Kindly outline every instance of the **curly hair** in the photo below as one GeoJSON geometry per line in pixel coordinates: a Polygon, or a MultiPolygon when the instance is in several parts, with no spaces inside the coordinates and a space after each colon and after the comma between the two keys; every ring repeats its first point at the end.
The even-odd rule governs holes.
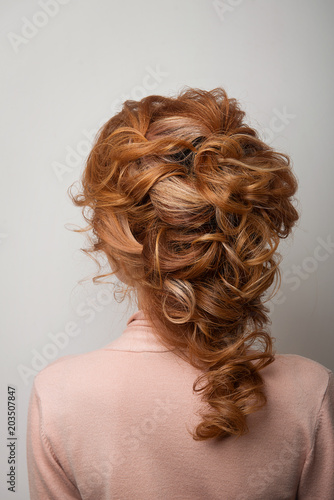
{"type": "Polygon", "coordinates": [[[80,231],[92,230],[91,247],[83,251],[88,253],[101,252],[108,257],[112,272],[94,278],[94,282],[102,277],[122,272],[126,282],[141,293],[142,309],[150,320],[157,336],[165,346],[200,370],[200,374],[193,384],[193,391],[202,395],[201,421],[191,435],[196,441],[233,435],[238,437],[248,432],[246,417],[266,404],[267,400],[260,370],[274,361],[273,339],[265,326],[270,323],[269,308],[265,306],[264,294],[280,274],[281,255],[276,251],[280,240],[288,236],[299,217],[293,202],[297,181],[288,155],[275,151],[261,140],[258,133],[244,122],[245,114],[236,99],[228,97],[224,89],[219,87],[209,91],[185,87],[174,97],[151,95],[138,101],[128,100],[123,103],[121,110],[100,128],[86,162],[81,181],[82,189],[79,194],[70,196],[75,205],[83,208],[82,213],[88,226],[80,231]]]}

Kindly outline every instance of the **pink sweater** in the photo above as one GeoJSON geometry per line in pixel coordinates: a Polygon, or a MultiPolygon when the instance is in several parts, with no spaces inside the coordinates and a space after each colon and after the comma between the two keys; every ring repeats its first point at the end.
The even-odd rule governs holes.
{"type": "Polygon", "coordinates": [[[268,402],[265,407],[248,417],[250,432],[238,439],[229,437],[222,440],[194,441],[188,432],[201,420],[193,414],[199,407],[200,395],[193,394],[192,385],[199,372],[159,343],[142,311],[137,311],[129,320],[126,328],[120,337],[102,349],[74,356],[65,356],[50,364],[35,377],[29,408],[27,440],[27,456],[31,500],[67,499],[114,500],[330,500],[334,500],[334,379],[331,371],[317,362],[298,355],[286,354],[276,355],[275,361],[261,371],[265,381],[268,402]]]}

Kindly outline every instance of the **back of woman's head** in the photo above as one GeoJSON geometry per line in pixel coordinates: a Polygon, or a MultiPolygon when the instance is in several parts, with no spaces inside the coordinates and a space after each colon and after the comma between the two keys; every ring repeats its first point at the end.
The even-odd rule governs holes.
{"type": "Polygon", "coordinates": [[[121,110],[101,128],[88,158],[82,178],[82,192],[71,198],[77,206],[84,207],[84,216],[93,232],[92,246],[87,252],[103,252],[108,258],[114,273],[121,272],[125,282],[140,293],[141,307],[151,321],[160,340],[202,372],[192,389],[202,393],[203,409],[201,420],[193,435],[196,440],[243,434],[248,431],[245,417],[267,403],[260,370],[274,361],[272,339],[263,326],[270,322],[263,298],[265,293],[279,275],[280,254],[276,252],[280,239],[288,237],[299,216],[292,203],[297,187],[288,156],[277,152],[260,140],[256,131],[244,123],[245,114],[235,99],[229,99],[222,87],[209,91],[187,88],[174,97],[148,96],[139,101],[126,100],[121,110]],[[263,349],[249,349],[254,342],[259,342],[263,349]],[[202,379],[206,385],[195,388],[202,379]]]}

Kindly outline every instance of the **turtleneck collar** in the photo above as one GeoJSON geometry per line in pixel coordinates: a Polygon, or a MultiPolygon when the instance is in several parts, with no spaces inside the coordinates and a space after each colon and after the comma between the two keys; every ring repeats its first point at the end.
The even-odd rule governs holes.
{"type": "Polygon", "coordinates": [[[145,351],[168,352],[165,346],[161,344],[159,340],[155,334],[150,322],[149,321],[142,310],[138,310],[128,319],[126,329],[122,332],[121,336],[106,346],[104,349],[109,350],[119,350],[141,352],[145,351]]]}
{"type": "Polygon", "coordinates": [[[138,310],[128,319],[127,323],[127,327],[131,325],[132,326],[144,326],[151,327],[149,322],[144,313],[142,310],[138,310]]]}
{"type": "MultiPolygon", "coordinates": [[[[133,351],[134,352],[171,352],[171,350],[166,348],[160,341],[156,334],[150,322],[142,310],[137,310],[127,321],[126,327],[119,337],[103,348],[106,350],[133,351]]],[[[248,349],[251,353],[257,350],[250,348],[248,349]]]]}

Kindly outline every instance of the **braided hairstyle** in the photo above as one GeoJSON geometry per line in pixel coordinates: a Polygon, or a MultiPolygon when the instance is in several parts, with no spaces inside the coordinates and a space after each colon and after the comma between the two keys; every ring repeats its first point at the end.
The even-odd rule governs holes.
{"type": "Polygon", "coordinates": [[[260,139],[258,133],[244,122],[245,114],[235,99],[229,98],[222,87],[208,91],[186,87],[174,97],[151,95],[138,101],[126,100],[121,110],[99,130],[85,166],[80,194],[70,196],[76,206],[83,207],[83,214],[88,226],[80,231],[92,230],[91,246],[86,253],[101,252],[107,256],[113,272],[93,279],[122,272],[126,282],[141,293],[141,307],[154,326],[155,332],[163,344],[201,371],[193,386],[193,391],[202,394],[201,420],[192,434],[193,439],[198,440],[234,435],[238,437],[249,431],[245,416],[264,406],[267,400],[260,370],[274,361],[273,340],[264,326],[271,322],[263,299],[266,291],[280,274],[281,255],[276,252],[279,241],[289,235],[299,216],[292,199],[297,189],[297,181],[291,169],[289,156],[275,151],[260,139]]]}

